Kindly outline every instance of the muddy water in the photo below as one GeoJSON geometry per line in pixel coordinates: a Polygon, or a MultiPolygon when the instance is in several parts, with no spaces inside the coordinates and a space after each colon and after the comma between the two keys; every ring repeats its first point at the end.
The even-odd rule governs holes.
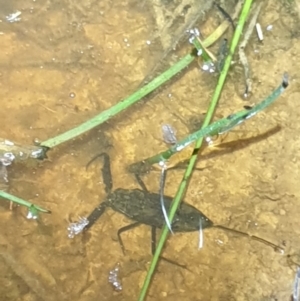
{"type": "MultiPolygon", "coordinates": [[[[232,67],[216,114],[218,118],[260,101],[279,85],[284,71],[289,72],[291,85],[282,97],[271,107],[218,141],[218,145],[204,150],[198,164],[202,171],[195,171],[186,194],[186,201],[198,207],[216,223],[251,233],[286,247],[286,254],[280,255],[267,246],[214,229],[205,230],[203,250],[197,251],[197,233],[179,234],[170,238],[164,251],[165,256],[188,266],[188,271],[161,261],[151,285],[147,300],[289,300],[296,265],[285,255],[296,262],[300,251],[299,206],[299,167],[300,163],[298,129],[300,88],[299,83],[300,53],[299,32],[300,5],[295,1],[265,1],[259,19],[263,29],[272,24],[272,31],[265,31],[264,43],[259,43],[254,34],[246,49],[253,81],[253,93],[247,103],[240,98],[243,72],[238,62],[232,67]]],[[[0,300],[85,300],[137,300],[150,260],[150,230],[145,225],[122,235],[128,253],[124,257],[116,239],[116,230],[130,222],[119,214],[109,210],[88,233],[71,240],[67,238],[68,223],[88,214],[106,196],[100,173],[101,164],[94,164],[87,172],[84,165],[97,153],[107,151],[111,156],[114,187],[134,188],[138,185],[125,169],[129,164],[152,155],[165,148],[161,134],[161,125],[167,123],[176,128],[178,137],[184,137],[195,123],[201,122],[217,77],[203,74],[195,63],[180,76],[141,103],[86,134],[51,151],[47,161],[13,165],[9,170],[10,192],[52,210],[53,215],[41,215],[39,222],[26,220],[26,211],[19,207],[9,212],[9,205],[4,200],[0,205],[1,226],[0,243],[0,300]],[[123,292],[114,292],[108,281],[108,272],[120,262],[123,292]]],[[[0,121],[2,132],[1,137],[28,144],[36,138],[45,140],[77,125],[116,103],[137,88],[174,41],[171,32],[190,21],[196,13],[192,1],[175,6],[175,2],[151,3],[130,0],[121,2],[105,1],[41,1],[0,1],[1,33],[0,73],[1,99],[0,121]],[[7,23],[4,17],[18,10],[22,12],[19,22],[7,23]],[[176,10],[180,17],[174,19],[171,12],[176,10]]],[[[205,37],[221,22],[222,16],[208,5],[205,17],[198,17],[201,31],[205,37]]],[[[182,170],[169,172],[165,192],[173,196],[182,177],[182,170]]],[[[148,189],[154,192],[158,191],[159,172],[153,172],[143,177],[148,189]]],[[[168,63],[172,63],[191,48],[183,42],[176,52],[167,52],[168,63]]],[[[227,10],[232,9],[230,1],[227,10]]],[[[225,36],[230,38],[231,30],[225,36]]]]}

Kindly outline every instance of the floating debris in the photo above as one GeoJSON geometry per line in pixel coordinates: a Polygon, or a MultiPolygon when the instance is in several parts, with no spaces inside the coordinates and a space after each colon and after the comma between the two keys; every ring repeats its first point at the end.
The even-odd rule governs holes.
{"type": "Polygon", "coordinates": [[[193,29],[189,29],[185,32],[190,35],[189,41],[190,45],[191,43],[192,45],[195,38],[200,36],[200,31],[196,28],[191,28],[193,29]]]}
{"type": "Polygon", "coordinates": [[[89,223],[88,219],[85,217],[79,217],[79,221],[78,222],[70,223],[67,229],[68,231],[68,237],[70,238],[74,238],[76,234],[77,235],[83,231],[83,230],[89,223]]]}
{"type": "Polygon", "coordinates": [[[215,242],[220,245],[223,245],[224,243],[222,240],[218,239],[216,239],[215,242]]]}
{"type": "Polygon", "coordinates": [[[199,224],[199,240],[198,249],[202,249],[203,247],[203,240],[204,242],[203,237],[203,229],[202,224],[202,220],[200,217],[199,224]]]}
{"type": "Polygon", "coordinates": [[[21,20],[20,16],[22,13],[21,11],[17,11],[14,13],[12,13],[6,16],[6,21],[11,22],[9,23],[17,22],[21,20]]]}
{"type": "Polygon", "coordinates": [[[168,124],[164,124],[163,126],[162,124],[162,128],[163,138],[164,142],[168,144],[176,144],[177,142],[176,134],[176,130],[170,125],[168,124]]]}
{"type": "Polygon", "coordinates": [[[293,297],[292,295],[293,299],[291,300],[295,301],[299,301],[299,285],[300,273],[300,269],[298,266],[297,269],[294,282],[293,289],[293,297]]]}
{"type": "Polygon", "coordinates": [[[118,291],[122,291],[123,287],[122,286],[121,280],[119,279],[120,265],[118,262],[117,264],[110,272],[109,270],[108,282],[111,283],[114,289],[114,290],[118,291]]]}
{"type": "Polygon", "coordinates": [[[263,35],[262,29],[260,24],[258,23],[256,23],[256,29],[259,40],[262,42],[264,38],[263,35]]]}
{"type": "Polygon", "coordinates": [[[202,71],[209,73],[214,73],[216,70],[215,64],[211,61],[207,61],[209,62],[204,62],[204,65],[203,63],[201,70],[202,68],[202,71]]]}
{"type": "MultiPolygon", "coordinates": [[[[8,160],[6,165],[10,165],[14,160],[26,160],[29,158],[37,159],[41,159],[45,157],[45,151],[43,147],[34,145],[22,145],[18,144],[6,139],[0,138],[0,158],[4,158],[8,160]]],[[[4,160],[2,163],[5,164],[4,160]]]]}
{"type": "Polygon", "coordinates": [[[13,153],[4,153],[3,156],[0,156],[0,162],[1,162],[3,166],[8,166],[12,164],[12,163],[15,159],[15,157],[13,153]]]}
{"type": "MultiPolygon", "coordinates": [[[[16,157],[12,154],[14,153],[5,153],[0,156],[0,184],[2,182],[5,186],[9,182],[8,179],[8,175],[7,166],[11,165],[15,158],[16,157]]],[[[1,184],[1,188],[4,188],[1,184]]]]}
{"type": "Polygon", "coordinates": [[[267,31],[271,31],[273,29],[273,25],[271,24],[267,26],[266,29],[267,31]]]}
{"type": "Polygon", "coordinates": [[[156,28],[154,36],[149,37],[152,41],[159,38],[162,48],[162,54],[158,61],[143,81],[141,83],[149,82],[149,80],[164,64],[172,51],[178,46],[180,46],[180,41],[185,38],[185,34],[189,28],[193,28],[195,24],[199,25],[203,24],[207,17],[206,11],[207,12],[211,11],[214,0],[199,0],[177,1],[168,1],[155,0],[151,1],[139,1],[148,4],[150,9],[149,13],[153,14],[153,20],[156,20],[156,28]]]}
{"type": "Polygon", "coordinates": [[[213,146],[214,142],[214,140],[211,136],[207,136],[206,138],[205,136],[205,140],[209,147],[212,146],[213,146]]]}
{"type": "Polygon", "coordinates": [[[204,45],[200,38],[199,39],[200,34],[199,29],[195,28],[188,31],[186,32],[190,34],[189,42],[194,45],[194,46],[197,50],[197,56],[201,57],[201,63],[203,60],[203,65],[202,62],[200,67],[202,71],[210,73],[214,73],[216,69],[215,66],[214,62],[216,62],[216,58],[215,57],[204,45]]]}
{"type": "Polygon", "coordinates": [[[160,192],[159,190],[160,198],[160,202],[164,218],[167,226],[171,233],[174,234],[172,230],[171,226],[165,206],[164,201],[164,188],[165,184],[166,172],[167,167],[163,161],[158,164],[161,166],[162,170],[161,169],[160,186],[160,192]]]}
{"type": "Polygon", "coordinates": [[[38,210],[33,206],[29,208],[28,211],[26,218],[29,219],[34,219],[34,220],[38,218],[38,210]]]}

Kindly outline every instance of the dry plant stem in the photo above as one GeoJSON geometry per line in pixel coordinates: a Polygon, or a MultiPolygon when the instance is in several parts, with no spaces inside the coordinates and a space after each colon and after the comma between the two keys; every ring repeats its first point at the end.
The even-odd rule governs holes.
{"type": "MultiPolygon", "coordinates": [[[[219,77],[218,83],[212,98],[206,117],[203,124],[203,127],[207,127],[210,122],[212,118],[217,104],[229,69],[231,64],[232,58],[243,30],[245,22],[251,8],[252,0],[245,0],[242,11],[231,42],[230,50],[225,62],[224,67],[219,77]]],[[[174,216],[182,198],[186,189],[187,185],[195,164],[197,157],[197,153],[203,142],[203,137],[196,141],[195,151],[196,150],[195,154],[191,158],[181,183],[178,188],[177,192],[170,209],[169,216],[169,221],[172,223],[174,216]]],[[[163,228],[160,239],[158,243],[156,251],[154,255],[139,297],[138,301],[142,301],[144,300],[158,261],[160,256],[169,232],[166,224],[163,228]]]]}
{"type": "MultiPolygon", "coordinates": [[[[173,28],[176,30],[172,32],[172,37],[170,45],[163,52],[160,58],[151,70],[142,81],[142,84],[149,82],[149,81],[157,71],[157,70],[162,64],[162,63],[166,58],[177,46],[180,41],[183,40],[186,35],[186,32],[191,29],[197,24],[199,20],[205,20],[205,12],[209,10],[213,5],[212,1],[208,1],[203,5],[195,5],[189,10],[195,12],[192,18],[187,17],[188,22],[184,21],[183,26],[179,25],[179,27],[173,28]],[[180,27],[181,29],[179,33],[180,27]]],[[[170,26],[173,19],[172,17],[177,15],[178,17],[182,13],[182,9],[184,5],[183,1],[176,2],[176,7],[173,12],[173,16],[170,16],[170,19],[166,22],[165,27],[166,29],[170,26]]],[[[155,11],[155,15],[160,19],[162,17],[160,13],[160,9],[157,5],[158,1],[154,0],[149,3],[153,2],[153,10],[155,11]]],[[[164,49],[166,45],[161,41],[164,49]]],[[[162,33],[164,36],[164,29],[162,33]]]]}
{"type": "Polygon", "coordinates": [[[197,39],[199,43],[203,49],[207,54],[208,56],[208,60],[210,59],[214,62],[216,62],[217,59],[216,58],[212,52],[207,49],[208,48],[204,46],[203,43],[199,37],[197,37],[197,39]]]}
{"type": "Polygon", "coordinates": [[[243,97],[246,98],[248,97],[252,90],[252,81],[250,75],[250,69],[249,64],[247,58],[245,54],[245,49],[248,43],[249,39],[252,34],[254,28],[260,11],[262,6],[262,1],[255,10],[252,18],[245,33],[243,41],[240,43],[239,48],[239,57],[244,69],[245,80],[246,84],[245,93],[244,91],[243,97]]]}

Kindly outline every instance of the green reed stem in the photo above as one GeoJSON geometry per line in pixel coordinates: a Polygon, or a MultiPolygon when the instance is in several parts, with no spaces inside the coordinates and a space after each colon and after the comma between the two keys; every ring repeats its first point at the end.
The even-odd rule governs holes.
{"type": "MultiPolygon", "coordinates": [[[[234,35],[232,39],[229,53],[225,61],[223,69],[221,73],[209,107],[202,128],[206,127],[210,122],[212,118],[220,96],[227,74],[231,64],[232,58],[240,37],[242,33],[243,28],[248,15],[251,8],[252,0],[245,0],[239,20],[235,30],[234,35]]],[[[154,255],[149,269],[139,296],[139,301],[144,301],[147,292],[156,267],[158,260],[160,256],[169,232],[167,227],[168,226],[164,225],[158,245],[154,255]]],[[[172,223],[175,213],[179,205],[184,193],[193,169],[197,158],[197,154],[194,154],[191,158],[175,197],[173,200],[172,205],[170,209],[169,218],[170,223],[172,223]]],[[[195,146],[197,150],[202,146],[203,137],[198,139],[195,146]]]]}
{"type": "MultiPolygon", "coordinates": [[[[58,145],[74,138],[82,134],[103,123],[108,120],[137,102],[173,77],[189,65],[194,60],[195,56],[192,54],[188,54],[175,64],[166,71],[157,77],[149,83],[125,99],[108,109],[102,112],[98,115],[77,127],[55,137],[41,143],[41,146],[47,148],[52,148],[58,145]]],[[[211,34],[203,43],[204,47],[208,47],[218,40],[219,38],[224,32],[227,29],[228,25],[221,24],[214,33],[211,34]]]]}
{"type": "Polygon", "coordinates": [[[51,213],[51,211],[50,211],[32,203],[19,198],[6,192],[0,190],[0,197],[1,197],[8,200],[23,206],[27,207],[29,210],[30,211],[34,213],[39,212],[47,213],[51,213]]]}
{"type": "Polygon", "coordinates": [[[50,139],[41,143],[41,146],[51,148],[60,144],[76,137],[82,134],[103,123],[135,103],[150,93],[170,79],[181,71],[186,67],[194,60],[194,56],[192,54],[188,54],[178,62],[169,69],[157,77],[152,81],[131,95],[114,106],[102,112],[98,115],[77,127],[70,130],[56,137],[50,139]]]}
{"type": "MultiPolygon", "coordinates": [[[[227,117],[214,122],[206,126],[195,132],[186,137],[168,149],[156,155],[146,159],[141,162],[151,165],[156,163],[163,162],[167,161],[171,156],[180,151],[196,140],[198,139],[216,135],[224,133],[239,125],[254,116],[259,112],[263,110],[272,103],[283,93],[286,88],[288,84],[288,78],[287,74],[284,74],[282,83],[265,99],[256,105],[251,109],[247,110],[243,110],[239,112],[232,114],[227,117]]],[[[134,165],[140,164],[140,162],[131,164],[134,165]]]]}

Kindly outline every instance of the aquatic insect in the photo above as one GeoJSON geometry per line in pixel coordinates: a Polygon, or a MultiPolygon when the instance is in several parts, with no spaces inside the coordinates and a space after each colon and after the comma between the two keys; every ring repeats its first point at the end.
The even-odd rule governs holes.
{"type": "MultiPolygon", "coordinates": [[[[161,207],[160,194],[148,192],[140,177],[136,175],[137,181],[143,189],[128,189],[118,188],[112,192],[112,185],[109,156],[105,152],[95,157],[88,163],[87,168],[97,157],[104,157],[104,162],[102,171],[105,187],[108,194],[106,200],[100,203],[87,218],[89,222],[84,229],[90,228],[98,219],[103,213],[107,207],[109,207],[135,221],[135,222],[118,230],[118,239],[124,253],[125,251],[124,245],[121,238],[121,233],[140,225],[143,224],[151,226],[152,230],[152,252],[155,252],[155,229],[164,227],[165,219],[161,207]]],[[[207,228],[215,227],[247,237],[265,244],[275,249],[276,251],[283,252],[282,248],[270,242],[256,236],[253,236],[243,232],[220,225],[215,224],[199,210],[195,207],[185,202],[182,202],[176,213],[172,223],[172,228],[173,232],[186,232],[199,231],[199,223],[203,230],[207,228]]],[[[166,210],[170,209],[173,197],[164,196],[164,203],[166,210]]]]}

